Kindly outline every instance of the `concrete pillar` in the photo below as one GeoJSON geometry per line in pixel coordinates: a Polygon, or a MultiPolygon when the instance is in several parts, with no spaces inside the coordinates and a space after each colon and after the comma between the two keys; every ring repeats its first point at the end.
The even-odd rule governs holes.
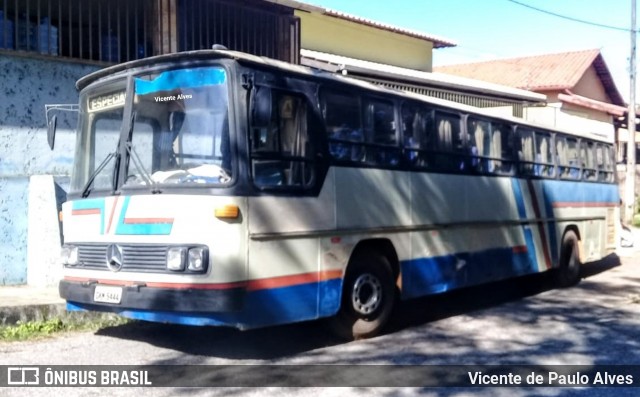
{"type": "Polygon", "coordinates": [[[54,286],[60,280],[62,267],[59,256],[60,252],[61,242],[55,186],[53,176],[49,175],[35,175],[30,177],[28,197],[28,226],[27,249],[27,284],[35,287],[54,286]]]}

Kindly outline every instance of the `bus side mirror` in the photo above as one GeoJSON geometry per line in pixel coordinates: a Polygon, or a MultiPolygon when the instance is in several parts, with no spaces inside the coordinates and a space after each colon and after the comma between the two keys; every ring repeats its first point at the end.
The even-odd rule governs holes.
{"type": "Polygon", "coordinates": [[[47,124],[47,141],[51,150],[55,149],[54,148],[55,141],[55,137],[57,122],[57,115],[53,115],[49,120],[47,124]]]}
{"type": "Polygon", "coordinates": [[[265,128],[269,126],[271,120],[272,108],[272,97],[271,89],[266,87],[256,86],[252,94],[250,104],[251,126],[254,128],[265,128]]]}
{"type": "Polygon", "coordinates": [[[47,139],[49,146],[52,150],[54,149],[55,137],[57,125],[57,115],[51,113],[55,111],[73,112],[77,114],[79,110],[79,105],[75,104],[45,104],[45,117],[47,125],[47,139]]]}

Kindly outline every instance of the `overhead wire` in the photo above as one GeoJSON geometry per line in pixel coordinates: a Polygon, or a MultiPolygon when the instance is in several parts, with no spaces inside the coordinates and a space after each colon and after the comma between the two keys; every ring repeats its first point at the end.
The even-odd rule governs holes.
{"type": "MultiPolygon", "coordinates": [[[[536,11],[571,21],[589,25],[607,29],[622,31],[627,32],[631,32],[631,29],[622,27],[603,24],[591,21],[589,21],[557,13],[539,8],[530,5],[516,0],[507,0],[507,1],[536,11]]],[[[638,33],[637,29],[634,33],[638,33]]]]}

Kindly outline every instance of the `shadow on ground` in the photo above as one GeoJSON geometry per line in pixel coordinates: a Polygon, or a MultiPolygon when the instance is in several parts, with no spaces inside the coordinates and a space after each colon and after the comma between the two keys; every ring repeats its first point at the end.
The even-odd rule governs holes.
{"type": "MultiPolygon", "coordinates": [[[[321,321],[308,322],[244,331],[219,327],[200,327],[153,323],[136,321],[122,325],[104,328],[96,332],[98,335],[140,341],[156,346],[195,356],[230,359],[270,360],[294,355],[344,343],[328,332],[321,321]]],[[[450,317],[465,314],[515,301],[547,291],[555,287],[549,275],[545,273],[468,288],[400,303],[397,307],[385,334],[393,333],[409,328],[450,317]]],[[[586,279],[620,265],[620,259],[614,254],[602,260],[584,265],[583,275],[586,279]]]]}

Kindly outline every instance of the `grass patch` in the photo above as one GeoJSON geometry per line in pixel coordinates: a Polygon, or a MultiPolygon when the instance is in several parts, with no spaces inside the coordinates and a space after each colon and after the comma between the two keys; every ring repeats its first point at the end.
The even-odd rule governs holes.
{"type": "Polygon", "coordinates": [[[45,338],[59,333],[79,331],[96,331],[102,328],[121,325],[131,322],[131,320],[112,314],[104,314],[94,315],[90,317],[83,315],[77,316],[72,313],[59,317],[39,321],[17,322],[16,324],[0,327],[0,341],[20,341],[45,338]]]}

